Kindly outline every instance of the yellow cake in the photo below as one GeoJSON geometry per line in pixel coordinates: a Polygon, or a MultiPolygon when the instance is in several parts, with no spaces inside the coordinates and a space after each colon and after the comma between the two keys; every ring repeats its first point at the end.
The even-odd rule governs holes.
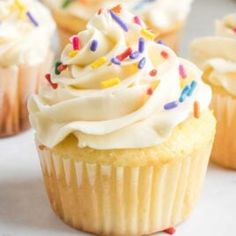
{"type": "Polygon", "coordinates": [[[192,44],[191,48],[192,60],[204,70],[203,79],[210,84],[213,90],[213,94],[212,107],[214,110],[218,123],[215,142],[212,155],[212,160],[216,163],[224,167],[236,169],[236,143],[235,139],[236,127],[236,63],[236,56],[235,52],[236,48],[236,15],[229,15],[222,20],[217,22],[216,27],[216,36],[200,38],[195,40],[192,44]]]}
{"type": "MultiPolygon", "coordinates": [[[[139,0],[123,0],[119,1],[111,0],[86,0],[70,2],[63,0],[44,0],[45,4],[51,9],[58,25],[61,44],[62,48],[68,43],[68,40],[72,35],[85,29],[90,17],[98,11],[105,7],[114,6],[117,2],[125,4],[133,13],[142,17],[148,27],[151,28],[156,35],[156,39],[164,41],[168,46],[177,51],[179,46],[182,31],[185,25],[186,19],[189,13],[193,0],[182,0],[181,2],[170,0],[147,1],[139,0]]],[[[117,12],[120,7],[116,7],[117,12]]]]}
{"type": "Polygon", "coordinates": [[[52,65],[53,55],[51,48],[50,41],[55,29],[55,24],[48,10],[39,2],[30,0],[15,1],[9,0],[0,2],[0,28],[1,33],[0,34],[0,136],[7,136],[15,134],[30,127],[28,118],[27,103],[28,97],[37,91],[44,75],[52,65]]]}
{"type": "Polygon", "coordinates": [[[50,84],[42,89],[39,94],[30,98],[28,105],[31,123],[36,132],[36,141],[45,183],[52,208],[56,214],[68,224],[78,229],[96,234],[109,235],[145,235],[160,231],[173,232],[173,228],[185,220],[195,207],[201,191],[215,133],[215,119],[209,108],[211,97],[211,89],[201,81],[201,71],[191,63],[178,57],[171,49],[154,41],[155,35],[146,29],[140,18],[140,24],[134,23],[132,14],[121,8],[119,13],[106,9],[100,14],[93,17],[89,22],[87,29],[72,38],[72,42],[66,46],[62,53],[60,61],[50,74],[50,84]]]}

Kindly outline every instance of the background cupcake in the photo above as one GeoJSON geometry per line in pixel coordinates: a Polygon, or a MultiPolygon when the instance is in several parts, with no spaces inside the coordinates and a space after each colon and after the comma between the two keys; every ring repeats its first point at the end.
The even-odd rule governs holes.
{"type": "Polygon", "coordinates": [[[223,20],[217,21],[216,28],[216,37],[206,37],[197,39],[192,43],[191,50],[193,61],[202,68],[204,71],[203,79],[213,87],[213,99],[212,104],[218,123],[216,138],[213,150],[212,158],[214,162],[229,168],[236,168],[236,145],[235,141],[236,125],[236,56],[235,52],[236,48],[236,15],[228,15],[223,20]]]}
{"type": "MultiPolygon", "coordinates": [[[[156,35],[157,39],[163,40],[166,44],[177,51],[182,30],[185,24],[186,19],[191,7],[192,0],[183,0],[179,1],[167,0],[156,0],[152,1],[138,0],[122,0],[124,1],[106,0],[102,1],[98,0],[67,1],[68,0],[43,0],[52,10],[59,27],[59,32],[62,46],[66,45],[70,36],[85,29],[87,23],[91,16],[101,8],[113,6],[118,3],[125,3],[129,10],[142,17],[148,27],[152,29],[156,35]]],[[[120,10],[117,7],[116,10],[120,10]]]]}
{"type": "Polygon", "coordinates": [[[62,53],[61,60],[47,77],[51,78],[50,84],[42,89],[39,95],[32,96],[29,102],[30,119],[33,127],[36,131],[36,138],[45,182],[52,208],[65,222],[79,229],[97,234],[114,235],[144,235],[170,228],[185,220],[191,212],[199,196],[206,170],[215,132],[215,119],[208,108],[211,98],[211,89],[201,81],[201,72],[192,64],[177,57],[172,50],[153,41],[156,36],[146,29],[141,20],[120,8],[119,13],[105,9],[100,14],[96,14],[87,25],[87,29],[72,38],[72,43],[67,45],[62,53]]]}
{"type": "Polygon", "coordinates": [[[20,1],[7,0],[5,1],[0,1],[0,136],[12,135],[29,127],[27,105],[26,105],[28,96],[37,91],[39,86],[40,80],[51,65],[52,59],[52,53],[50,47],[50,39],[55,29],[54,22],[48,11],[42,4],[37,1],[24,0],[20,1]]]}

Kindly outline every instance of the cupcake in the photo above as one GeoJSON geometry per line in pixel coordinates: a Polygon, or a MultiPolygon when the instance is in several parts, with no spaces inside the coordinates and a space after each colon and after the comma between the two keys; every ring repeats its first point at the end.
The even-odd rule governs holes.
{"type": "Polygon", "coordinates": [[[50,46],[50,40],[55,28],[55,24],[48,11],[42,4],[37,1],[27,0],[18,1],[6,0],[4,1],[0,1],[0,105],[0,136],[6,136],[15,134],[29,127],[28,113],[27,108],[27,98],[33,93],[37,92],[41,79],[51,66],[52,56],[52,52],[50,46]]]}
{"type": "MultiPolygon", "coordinates": [[[[124,3],[133,13],[141,15],[148,27],[150,27],[154,32],[158,40],[162,40],[169,46],[177,51],[182,30],[185,24],[186,19],[191,7],[192,0],[181,0],[181,2],[170,0],[147,1],[143,0],[122,0],[118,1],[112,0],[106,0],[102,1],[96,0],[69,1],[65,0],[43,0],[52,10],[54,16],[59,27],[59,34],[61,41],[62,47],[67,44],[70,36],[85,29],[88,21],[95,12],[105,7],[114,6],[117,2],[124,3]]],[[[118,12],[120,7],[115,7],[118,12]]]]}
{"type": "Polygon", "coordinates": [[[214,110],[218,123],[215,141],[212,156],[212,160],[216,163],[224,167],[236,169],[236,144],[235,140],[236,126],[236,56],[235,52],[236,48],[236,15],[229,15],[222,20],[217,22],[216,27],[216,36],[199,38],[194,41],[191,46],[192,60],[204,70],[203,79],[213,88],[213,96],[212,107],[214,110]]]}
{"type": "Polygon", "coordinates": [[[47,86],[41,89],[39,94],[31,97],[28,105],[31,123],[36,132],[35,136],[45,183],[52,208],[56,214],[68,224],[78,229],[96,234],[111,235],[144,235],[160,231],[173,232],[175,226],[182,222],[189,216],[199,197],[207,167],[215,132],[215,119],[208,107],[211,99],[211,88],[201,81],[201,71],[188,61],[177,57],[171,49],[154,41],[155,35],[146,29],[142,21],[121,7],[119,13],[105,9],[90,20],[86,29],[75,36],[62,52],[61,59],[46,77],[49,82],[47,86]]]}

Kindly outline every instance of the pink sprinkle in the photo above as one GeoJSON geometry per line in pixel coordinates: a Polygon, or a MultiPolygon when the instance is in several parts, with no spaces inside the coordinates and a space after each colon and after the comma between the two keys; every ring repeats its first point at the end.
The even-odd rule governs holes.
{"type": "Polygon", "coordinates": [[[166,51],[163,51],[162,50],[161,55],[164,59],[168,59],[169,55],[166,51]]]}
{"type": "Polygon", "coordinates": [[[73,36],[72,41],[73,49],[76,50],[80,50],[80,40],[78,36],[73,36]]]}
{"type": "Polygon", "coordinates": [[[141,21],[139,17],[138,16],[134,16],[133,20],[135,21],[133,22],[139,25],[141,25],[141,21]]]}
{"type": "Polygon", "coordinates": [[[183,79],[187,77],[187,75],[185,69],[183,65],[179,65],[179,73],[181,77],[182,79],[183,77],[183,79]]]}

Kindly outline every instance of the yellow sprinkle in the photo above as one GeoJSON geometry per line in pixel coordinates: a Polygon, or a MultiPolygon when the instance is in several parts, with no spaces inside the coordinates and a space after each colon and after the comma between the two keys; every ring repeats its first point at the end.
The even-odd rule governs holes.
{"type": "Polygon", "coordinates": [[[141,29],[141,34],[145,37],[150,40],[154,40],[156,36],[155,35],[155,34],[146,29],[142,28],[144,29],[141,29]]]}
{"type": "Polygon", "coordinates": [[[72,58],[76,56],[78,52],[77,50],[73,50],[69,52],[68,55],[68,56],[72,58]]]}
{"type": "Polygon", "coordinates": [[[116,77],[113,78],[108,80],[106,80],[101,82],[101,87],[103,88],[107,88],[112,87],[120,83],[120,78],[116,77]]]}
{"type": "Polygon", "coordinates": [[[91,67],[94,69],[96,69],[100,67],[105,63],[107,62],[107,58],[106,57],[102,57],[98,59],[91,64],[91,67]]]}
{"type": "Polygon", "coordinates": [[[18,10],[19,12],[19,16],[20,18],[24,18],[27,11],[27,9],[25,5],[20,1],[22,0],[15,0],[13,4],[13,8],[18,10]]]}

